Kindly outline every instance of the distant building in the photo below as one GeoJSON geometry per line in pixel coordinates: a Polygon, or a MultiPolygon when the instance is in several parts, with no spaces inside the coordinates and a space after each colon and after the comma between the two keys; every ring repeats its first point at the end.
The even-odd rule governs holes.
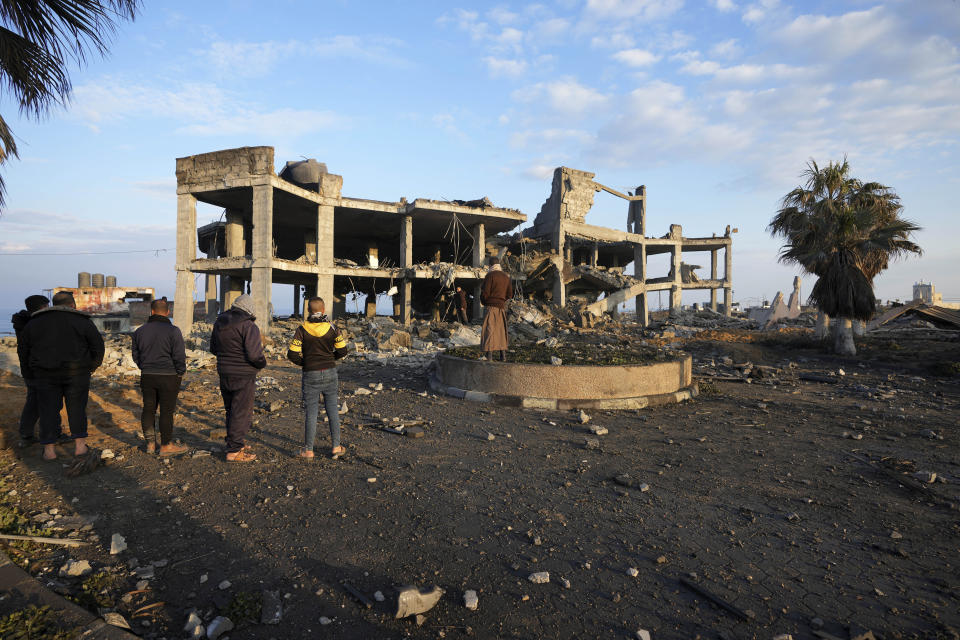
{"type": "Polygon", "coordinates": [[[913,285],[913,295],[912,300],[920,300],[929,305],[938,305],[942,304],[942,294],[936,293],[934,285],[931,283],[923,283],[922,281],[913,285]]]}

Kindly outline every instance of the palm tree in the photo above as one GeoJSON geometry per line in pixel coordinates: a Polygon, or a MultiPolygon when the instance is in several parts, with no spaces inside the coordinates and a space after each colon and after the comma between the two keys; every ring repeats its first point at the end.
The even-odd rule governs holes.
{"type": "Polygon", "coordinates": [[[798,265],[818,278],[810,297],[826,316],[840,318],[841,322],[835,331],[835,351],[845,355],[855,355],[852,328],[852,320],[868,321],[877,307],[872,280],[888,266],[891,260],[910,253],[921,254],[921,248],[909,239],[921,227],[899,216],[903,208],[898,195],[890,188],[875,182],[865,183],[851,176],[846,157],[840,164],[832,162],[821,168],[811,159],[804,173],[806,184],[794,189],[783,198],[781,207],[768,226],[771,235],[783,237],[786,241],[781,250],[779,261],[798,265]]]}
{"type": "MultiPolygon", "coordinates": [[[[0,5],[0,84],[18,103],[21,114],[38,119],[49,113],[52,107],[66,104],[72,89],[67,66],[73,61],[83,64],[91,51],[102,55],[106,53],[108,38],[121,20],[134,20],[140,0],[1,0],[0,5]]],[[[12,157],[19,157],[16,140],[6,120],[0,115],[0,165],[12,157]]],[[[0,175],[0,207],[4,205],[5,183],[0,175]]]]}

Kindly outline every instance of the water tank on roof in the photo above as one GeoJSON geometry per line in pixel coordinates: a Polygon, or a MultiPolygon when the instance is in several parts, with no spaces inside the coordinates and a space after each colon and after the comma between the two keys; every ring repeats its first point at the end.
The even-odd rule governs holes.
{"type": "Polygon", "coordinates": [[[78,272],[78,288],[89,288],[91,285],[91,274],[88,272],[78,272]]]}
{"type": "Polygon", "coordinates": [[[105,286],[108,288],[112,288],[117,286],[117,281],[116,276],[112,275],[107,275],[105,279],[105,286]]]}
{"type": "Polygon", "coordinates": [[[97,288],[103,288],[104,284],[104,275],[101,273],[94,273],[92,276],[92,287],[97,288]]]}
{"type": "Polygon", "coordinates": [[[315,158],[302,161],[288,161],[279,175],[282,178],[304,188],[315,190],[319,190],[319,185],[322,175],[327,174],[328,170],[326,164],[318,162],[315,158]]]}

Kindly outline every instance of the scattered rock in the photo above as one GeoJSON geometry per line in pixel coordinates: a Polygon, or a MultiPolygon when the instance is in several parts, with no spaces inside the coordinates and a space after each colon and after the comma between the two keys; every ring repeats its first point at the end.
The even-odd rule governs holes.
{"type": "Polygon", "coordinates": [[[486,435],[486,439],[489,441],[491,441],[495,440],[495,435],[489,432],[486,435]]]}
{"type": "Polygon", "coordinates": [[[922,482],[927,483],[934,483],[937,479],[937,473],[930,471],[918,471],[912,474],[914,478],[922,482]]]}
{"type": "Polygon", "coordinates": [[[566,589],[570,589],[571,587],[571,583],[569,579],[564,578],[560,578],[560,584],[566,589]]]}
{"type": "Polygon", "coordinates": [[[223,590],[229,589],[232,585],[232,583],[228,580],[224,580],[218,585],[218,589],[223,590]]]}
{"type": "Polygon", "coordinates": [[[437,603],[444,593],[443,589],[437,586],[427,591],[423,591],[413,586],[401,587],[398,595],[397,608],[395,614],[395,618],[399,619],[423,613],[430,610],[437,603]]]}
{"type": "Polygon", "coordinates": [[[383,593],[382,592],[378,590],[373,595],[374,599],[378,602],[383,602],[385,601],[385,597],[383,593]]]}
{"type": "Polygon", "coordinates": [[[666,556],[662,555],[656,559],[657,564],[663,564],[667,563],[667,559],[666,556]]]}
{"type": "Polygon", "coordinates": [[[584,447],[589,450],[595,450],[600,448],[600,442],[598,438],[592,437],[587,437],[585,440],[584,447]]]}
{"type": "Polygon", "coordinates": [[[464,605],[467,609],[472,610],[476,610],[478,607],[478,598],[476,590],[467,590],[464,594],[464,605]]]}
{"type": "Polygon", "coordinates": [[[636,640],[651,640],[651,635],[649,631],[645,629],[638,629],[635,634],[636,640]]]}
{"type": "Polygon", "coordinates": [[[369,395],[372,393],[369,389],[361,387],[359,387],[355,390],[354,395],[358,396],[363,395],[369,395]]]}
{"type": "Polygon", "coordinates": [[[210,640],[215,640],[225,633],[229,632],[234,628],[234,624],[229,618],[222,616],[218,616],[207,626],[207,638],[210,640]]]}
{"type": "Polygon", "coordinates": [[[111,538],[111,542],[110,555],[116,555],[128,549],[127,544],[123,536],[118,533],[114,533],[111,538]]]}
{"type": "Polygon", "coordinates": [[[903,538],[902,534],[895,530],[893,531],[892,531],[890,535],[891,539],[893,539],[898,540],[903,538]]]}
{"type": "Polygon", "coordinates": [[[328,617],[324,616],[320,616],[319,623],[324,626],[331,624],[334,621],[328,617]]]}
{"type": "Polygon", "coordinates": [[[600,436],[607,435],[609,432],[607,428],[595,424],[590,426],[590,431],[595,435],[600,436]]]}
{"type": "Polygon", "coordinates": [[[535,584],[540,584],[549,583],[550,579],[550,575],[549,572],[544,571],[542,572],[536,572],[529,575],[528,578],[529,581],[535,584]]]}
{"type": "Polygon", "coordinates": [[[561,358],[555,356],[551,356],[551,364],[555,366],[561,366],[563,362],[561,358]]]}
{"type": "Polygon", "coordinates": [[[86,560],[82,560],[78,561],[70,559],[59,569],[59,575],[62,577],[81,577],[91,573],[92,569],[90,563],[86,560]]]}
{"type": "Polygon", "coordinates": [[[112,626],[125,629],[130,630],[130,626],[124,616],[116,612],[107,612],[102,615],[104,621],[112,626]]]}
{"type": "Polygon", "coordinates": [[[589,422],[591,418],[591,416],[581,409],[579,412],[579,419],[581,424],[585,424],[589,422]]]}
{"type": "Polygon", "coordinates": [[[116,457],[114,452],[110,449],[103,449],[100,453],[101,460],[112,459],[116,457]]]}
{"type": "Polygon", "coordinates": [[[792,635],[790,634],[781,634],[774,636],[773,640],[793,640],[792,635]]]}
{"type": "Polygon", "coordinates": [[[634,567],[629,567],[631,568],[628,568],[626,573],[630,576],[635,578],[639,576],[639,571],[638,569],[634,567]]]}
{"type": "Polygon", "coordinates": [[[186,621],[183,631],[188,633],[192,633],[194,629],[198,626],[202,625],[202,620],[196,612],[195,610],[191,610],[186,621]]]}
{"type": "Polygon", "coordinates": [[[278,591],[263,590],[261,601],[261,614],[260,623],[271,625],[279,624],[282,616],[282,602],[278,591]]]}

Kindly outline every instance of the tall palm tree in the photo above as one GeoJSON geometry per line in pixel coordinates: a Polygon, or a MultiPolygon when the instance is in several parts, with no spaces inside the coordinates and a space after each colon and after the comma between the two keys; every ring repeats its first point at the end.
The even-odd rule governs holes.
{"type": "Polygon", "coordinates": [[[903,207],[899,197],[891,188],[875,182],[866,183],[850,176],[850,165],[845,158],[840,164],[832,162],[821,168],[811,159],[804,173],[806,184],[795,188],[783,198],[780,208],[768,226],[771,235],[784,237],[785,241],[780,253],[780,262],[796,264],[818,278],[810,296],[827,316],[840,318],[841,322],[835,331],[835,348],[838,353],[853,355],[855,350],[851,328],[852,320],[868,320],[877,308],[872,279],[888,267],[891,260],[911,253],[922,254],[920,247],[910,240],[911,234],[921,229],[917,224],[899,217],[903,207]]]}
{"type": "MultiPolygon", "coordinates": [[[[91,51],[102,55],[106,53],[108,40],[120,21],[134,19],[140,0],[0,0],[0,86],[18,103],[21,114],[38,119],[48,114],[52,107],[67,104],[71,89],[68,67],[71,62],[84,63],[91,51]]],[[[12,157],[19,157],[14,134],[4,118],[0,115],[0,165],[12,157]]],[[[5,183],[0,175],[0,207],[4,205],[5,183]]]]}

